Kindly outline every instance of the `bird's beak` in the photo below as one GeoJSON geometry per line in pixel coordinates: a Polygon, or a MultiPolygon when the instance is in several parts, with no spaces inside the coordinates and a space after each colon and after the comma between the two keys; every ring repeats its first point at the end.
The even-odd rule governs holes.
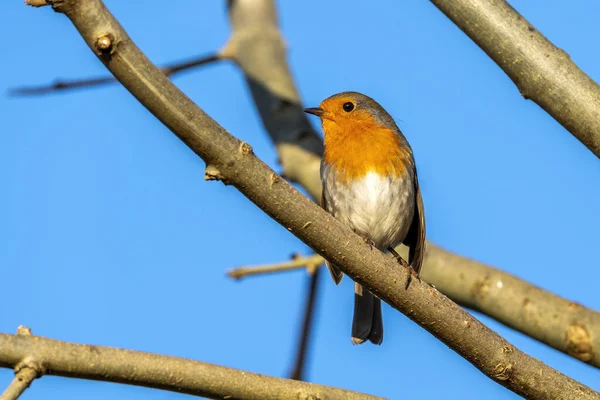
{"type": "Polygon", "coordinates": [[[321,117],[326,113],[323,109],[319,107],[314,107],[316,108],[306,108],[305,107],[304,112],[315,115],[319,117],[321,117]]]}

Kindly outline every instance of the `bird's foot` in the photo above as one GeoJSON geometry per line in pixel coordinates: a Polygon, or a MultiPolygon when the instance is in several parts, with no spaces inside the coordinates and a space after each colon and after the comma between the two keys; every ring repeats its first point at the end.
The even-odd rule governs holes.
{"type": "Polygon", "coordinates": [[[393,247],[389,247],[388,249],[393,256],[396,260],[401,266],[406,268],[410,267],[410,266],[407,261],[406,261],[397,253],[393,247]]]}
{"type": "Polygon", "coordinates": [[[372,249],[376,246],[375,245],[374,241],[368,238],[363,237],[363,241],[370,246],[370,250],[374,250],[372,249]]]}
{"type": "Polygon", "coordinates": [[[413,274],[416,275],[417,279],[421,282],[421,280],[420,276],[409,263],[405,260],[396,252],[394,248],[390,247],[388,249],[390,252],[401,266],[408,269],[408,273],[409,273],[406,284],[405,285],[405,289],[406,291],[409,287],[412,280],[413,274]]]}
{"type": "Polygon", "coordinates": [[[359,233],[353,228],[353,232],[358,235],[362,238],[364,242],[370,246],[370,250],[374,250],[373,249],[375,246],[375,244],[373,240],[364,236],[363,236],[359,233]]]}
{"type": "Polygon", "coordinates": [[[405,286],[405,290],[409,290],[408,289],[412,280],[414,274],[419,282],[420,283],[422,282],[420,276],[421,275],[417,273],[412,266],[409,266],[409,271],[408,269],[409,275],[405,286]]]}

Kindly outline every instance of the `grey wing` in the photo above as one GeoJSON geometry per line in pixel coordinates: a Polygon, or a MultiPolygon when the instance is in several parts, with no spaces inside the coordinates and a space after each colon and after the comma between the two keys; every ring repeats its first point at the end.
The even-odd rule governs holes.
{"type": "Polygon", "coordinates": [[[418,181],[416,169],[415,167],[414,175],[415,197],[416,206],[412,223],[407,236],[404,240],[403,243],[409,247],[408,262],[419,276],[424,259],[425,251],[426,229],[425,222],[423,201],[418,181]]]}
{"type": "MultiPolygon", "coordinates": [[[[331,212],[327,204],[326,195],[326,184],[329,174],[333,173],[330,167],[324,166],[322,163],[321,168],[321,177],[323,184],[321,199],[321,207],[331,214],[331,212]]],[[[340,283],[343,277],[343,273],[337,266],[332,264],[328,261],[324,261],[336,285],[340,283]]]]}

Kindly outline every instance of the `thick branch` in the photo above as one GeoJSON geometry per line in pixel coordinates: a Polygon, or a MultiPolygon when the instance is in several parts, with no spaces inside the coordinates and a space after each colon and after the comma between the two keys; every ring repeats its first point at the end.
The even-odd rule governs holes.
{"type": "Polygon", "coordinates": [[[423,273],[424,279],[435,284],[439,290],[458,303],[470,308],[483,312],[489,316],[546,344],[589,364],[600,367],[600,314],[577,303],[555,295],[507,273],[478,262],[454,254],[439,247],[430,245],[427,251],[423,273]]]}
{"type": "Polygon", "coordinates": [[[526,355],[425,282],[414,281],[409,290],[403,290],[409,271],[398,267],[395,260],[372,248],[350,230],[292,187],[252,153],[251,146],[233,137],[200,109],[178,89],[141,53],[118,23],[106,9],[100,0],[65,0],[54,3],[55,10],[65,13],[72,21],[90,47],[118,79],[133,95],[207,163],[213,177],[219,177],[236,188],[269,215],[313,249],[342,268],[345,273],[416,322],[465,358],[492,379],[519,394],[534,399],[560,398],[565,399],[599,399],[600,394],[547,366],[540,361],[526,355]]]}
{"type": "Polygon", "coordinates": [[[430,0],[434,4],[492,58],[513,81],[525,99],[531,99],[545,110],[595,154],[600,158],[600,87],[573,63],[568,54],[555,46],[504,0],[430,0]]]}
{"type": "Polygon", "coordinates": [[[187,359],[107,347],[75,344],[53,340],[37,336],[25,336],[0,334],[0,366],[11,368],[17,366],[25,358],[29,357],[34,359],[45,367],[45,374],[68,377],[115,382],[166,390],[217,399],[250,399],[254,400],[297,399],[380,399],[377,397],[315,384],[267,376],[187,359]]]}

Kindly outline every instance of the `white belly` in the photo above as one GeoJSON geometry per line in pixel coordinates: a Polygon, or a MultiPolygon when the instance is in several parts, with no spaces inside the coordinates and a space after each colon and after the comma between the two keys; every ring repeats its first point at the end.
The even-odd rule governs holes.
{"type": "Polygon", "coordinates": [[[337,182],[333,176],[329,176],[324,183],[324,194],[328,211],[342,222],[350,227],[358,234],[373,241],[376,247],[384,251],[390,246],[394,246],[401,242],[406,236],[413,218],[415,202],[413,185],[410,177],[389,179],[371,171],[363,178],[349,185],[337,182]]]}

